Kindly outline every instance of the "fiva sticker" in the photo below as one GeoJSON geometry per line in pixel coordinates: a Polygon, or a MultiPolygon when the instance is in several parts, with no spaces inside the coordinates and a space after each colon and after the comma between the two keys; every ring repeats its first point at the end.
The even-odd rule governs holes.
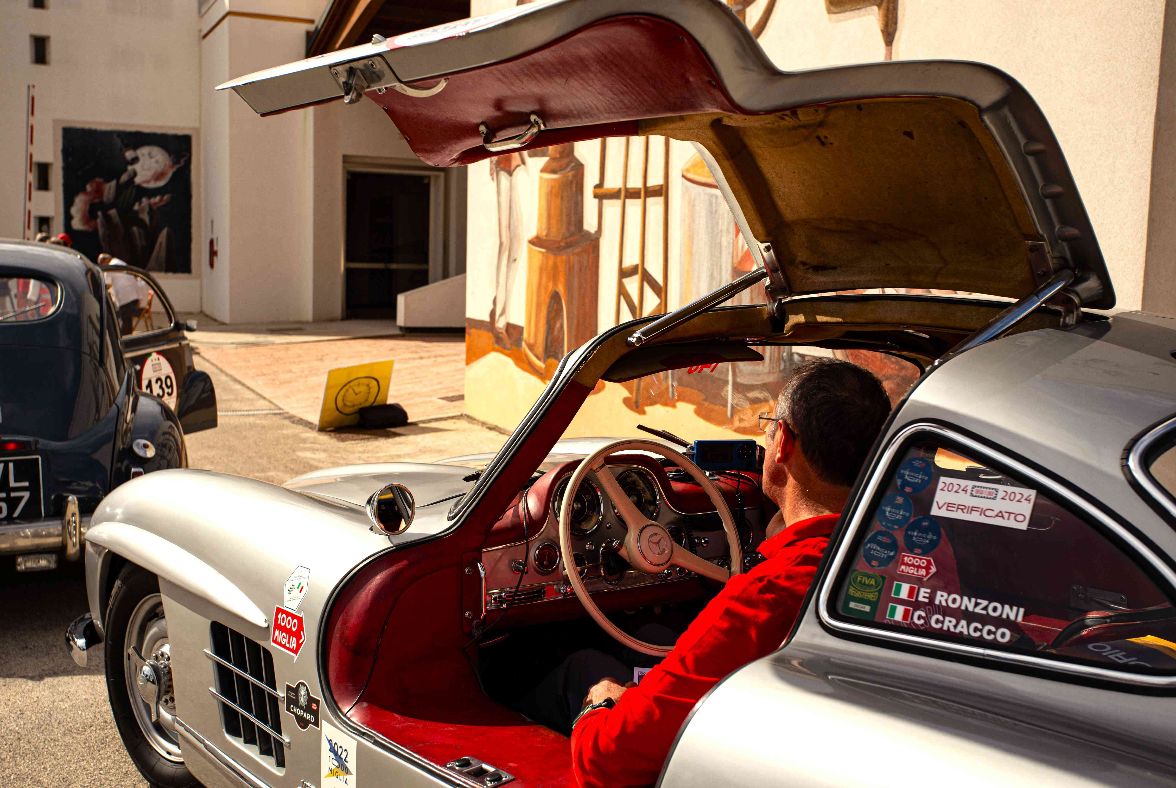
{"type": "Polygon", "coordinates": [[[324,721],[322,727],[320,766],[322,777],[321,788],[355,788],[357,784],[357,741],[324,721]]]}
{"type": "Polygon", "coordinates": [[[298,566],[291,574],[284,585],[283,594],[283,607],[294,611],[298,611],[309,588],[310,568],[303,566],[298,566]]]}

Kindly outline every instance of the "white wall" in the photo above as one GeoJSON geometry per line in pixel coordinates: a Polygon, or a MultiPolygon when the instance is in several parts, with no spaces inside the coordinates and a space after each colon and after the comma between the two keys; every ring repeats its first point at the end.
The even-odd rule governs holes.
{"type": "MultiPolygon", "coordinates": [[[[33,192],[32,214],[54,217],[53,232],[64,231],[59,141],[53,131],[65,125],[194,132],[200,124],[200,98],[197,90],[200,59],[197,9],[194,0],[50,0],[48,10],[30,9],[27,0],[0,0],[0,237],[24,237],[23,199],[27,173],[25,156],[25,86],[36,84],[36,120],[33,159],[52,163],[52,192],[33,192]],[[49,65],[31,64],[29,35],[49,35],[49,65]]],[[[182,310],[199,309],[199,246],[195,230],[200,220],[200,178],[193,168],[193,275],[161,275],[170,298],[182,310]]],[[[193,140],[194,154],[199,145],[198,135],[193,140]]]]}

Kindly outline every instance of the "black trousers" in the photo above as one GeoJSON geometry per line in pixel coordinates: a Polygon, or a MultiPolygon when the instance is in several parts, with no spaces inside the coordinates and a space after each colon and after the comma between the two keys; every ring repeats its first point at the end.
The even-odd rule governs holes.
{"type": "MultiPolygon", "coordinates": [[[[570,735],[572,723],[581,710],[588,690],[602,679],[610,678],[623,685],[632,680],[634,667],[651,667],[661,660],[621,646],[598,630],[585,636],[546,629],[543,634],[535,633],[514,636],[481,658],[483,683],[491,698],[564,735],[570,735]]],[[[638,628],[634,634],[639,639],[656,644],[671,645],[681,630],[658,623],[649,623],[638,628]]]]}

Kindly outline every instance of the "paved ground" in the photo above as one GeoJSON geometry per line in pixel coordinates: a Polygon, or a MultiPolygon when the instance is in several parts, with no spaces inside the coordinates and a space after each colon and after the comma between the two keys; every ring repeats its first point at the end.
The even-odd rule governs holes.
{"type": "MultiPolygon", "coordinates": [[[[373,339],[363,323],[355,328],[361,338],[338,338],[348,330],[347,325],[307,326],[270,341],[268,330],[201,330],[191,336],[200,353],[195,363],[214,377],[221,417],[219,428],[188,437],[189,465],[277,482],[329,465],[402,459],[425,460],[478,451],[495,451],[505,436],[458,417],[445,417],[460,411],[461,401],[440,399],[460,395],[463,346],[460,337],[402,337],[373,339]],[[432,419],[395,430],[319,433],[309,426],[305,408],[321,393],[326,367],[382,358],[396,358],[392,399],[406,403],[411,417],[432,419]]],[[[11,571],[11,563],[1,561],[0,584],[5,604],[0,605],[0,785],[144,785],[122,748],[110,716],[101,666],[79,671],[64,651],[62,634],[68,622],[87,608],[80,568],[24,576],[11,571]]]]}

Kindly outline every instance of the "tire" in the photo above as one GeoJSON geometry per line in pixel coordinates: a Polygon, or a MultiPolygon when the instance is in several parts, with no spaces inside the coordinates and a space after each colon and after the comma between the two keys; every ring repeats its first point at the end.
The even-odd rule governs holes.
{"type": "MultiPolygon", "coordinates": [[[[150,785],[168,788],[181,788],[200,785],[185,766],[174,729],[174,723],[160,715],[159,722],[151,722],[147,702],[141,697],[135,677],[137,672],[127,650],[134,646],[147,660],[164,653],[170,666],[170,653],[158,582],[155,576],[135,566],[127,565],[120,574],[107,605],[104,648],[106,681],[113,717],[124,745],[133,762],[150,785]]],[[[170,678],[160,683],[165,699],[171,694],[170,678]]],[[[174,721],[174,699],[167,705],[174,721]]]]}

